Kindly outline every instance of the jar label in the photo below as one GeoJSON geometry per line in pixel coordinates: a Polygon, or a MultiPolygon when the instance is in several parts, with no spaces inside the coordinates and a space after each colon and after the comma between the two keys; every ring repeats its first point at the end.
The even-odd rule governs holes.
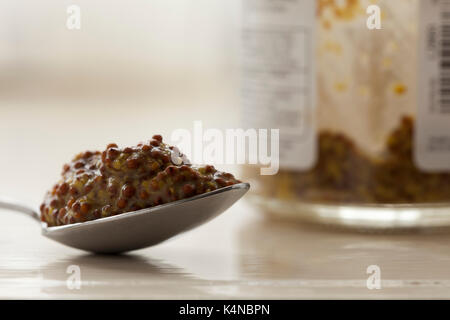
{"type": "Polygon", "coordinates": [[[450,170],[450,164],[450,1],[446,0],[420,1],[419,54],[418,98],[417,131],[415,137],[415,160],[420,169],[428,171],[450,170]]]}
{"type": "Polygon", "coordinates": [[[299,170],[309,169],[314,165],[316,157],[316,137],[314,115],[316,97],[315,88],[314,44],[316,10],[315,0],[245,0],[243,4],[242,63],[242,99],[244,124],[247,128],[278,129],[280,134],[279,148],[280,168],[299,170]]]}

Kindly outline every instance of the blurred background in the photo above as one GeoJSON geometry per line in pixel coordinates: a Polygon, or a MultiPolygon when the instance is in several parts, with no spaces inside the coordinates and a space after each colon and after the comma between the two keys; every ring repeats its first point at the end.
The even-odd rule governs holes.
{"type": "Polygon", "coordinates": [[[0,4],[0,168],[0,194],[17,197],[38,203],[47,189],[58,179],[61,167],[77,152],[88,149],[103,149],[108,142],[115,142],[120,145],[133,144],[149,138],[156,133],[161,133],[168,139],[172,130],[179,128],[192,129],[193,120],[202,120],[205,127],[233,128],[238,126],[237,63],[239,40],[239,20],[240,0],[154,0],[150,1],[84,0],[69,1],[47,0],[36,2],[21,0],[2,0],[0,4]],[[66,26],[68,6],[74,4],[81,8],[81,30],[69,30],[66,26]]]}

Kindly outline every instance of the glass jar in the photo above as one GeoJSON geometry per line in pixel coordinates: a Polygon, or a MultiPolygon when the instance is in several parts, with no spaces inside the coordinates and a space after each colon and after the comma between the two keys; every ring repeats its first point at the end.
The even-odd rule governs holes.
{"type": "Polygon", "coordinates": [[[243,100],[244,120],[247,127],[280,128],[280,169],[276,175],[260,175],[259,166],[246,166],[245,172],[253,187],[252,200],[266,212],[279,216],[317,221],[324,223],[362,228],[435,227],[450,225],[450,78],[445,78],[450,45],[450,10],[445,1],[393,0],[328,0],[256,1],[246,0],[243,12],[243,100]],[[308,133],[307,137],[291,135],[296,130],[308,133]],[[297,36],[293,30],[301,30],[304,36],[297,36]],[[376,24],[377,16],[381,18],[380,30],[376,24]],[[308,14],[315,16],[314,22],[309,21],[308,14]],[[292,119],[304,119],[293,124],[292,119]],[[257,86],[259,91],[248,92],[257,86]]]}

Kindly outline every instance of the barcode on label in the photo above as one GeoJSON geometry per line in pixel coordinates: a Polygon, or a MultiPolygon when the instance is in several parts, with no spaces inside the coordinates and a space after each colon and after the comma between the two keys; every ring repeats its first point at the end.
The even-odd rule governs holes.
{"type": "Polygon", "coordinates": [[[450,0],[419,0],[419,40],[418,95],[418,104],[416,121],[417,125],[415,135],[415,163],[421,169],[426,171],[441,172],[450,170],[450,0]]]}
{"type": "Polygon", "coordinates": [[[440,93],[438,113],[443,114],[450,114],[450,1],[443,0],[441,3],[440,26],[440,39],[439,43],[441,48],[440,53],[441,53],[440,58],[440,93]]]}

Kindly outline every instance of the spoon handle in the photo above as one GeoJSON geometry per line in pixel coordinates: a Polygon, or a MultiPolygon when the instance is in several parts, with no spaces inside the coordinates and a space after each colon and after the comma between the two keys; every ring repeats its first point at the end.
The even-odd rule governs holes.
{"type": "Polygon", "coordinates": [[[38,221],[40,221],[39,215],[31,208],[26,205],[23,204],[18,201],[4,197],[0,197],[0,209],[8,209],[26,214],[31,217],[37,220],[38,221]]]}

